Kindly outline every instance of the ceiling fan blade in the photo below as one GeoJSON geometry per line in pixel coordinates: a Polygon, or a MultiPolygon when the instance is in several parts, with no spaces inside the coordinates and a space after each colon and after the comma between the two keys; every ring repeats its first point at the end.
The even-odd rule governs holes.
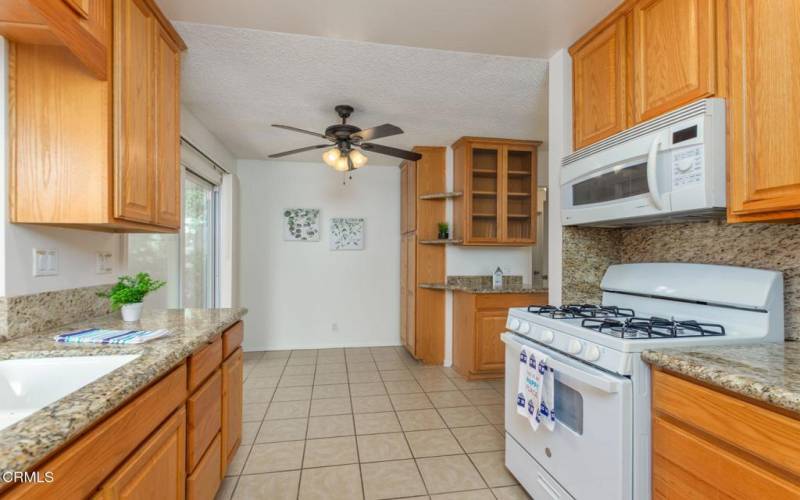
{"type": "Polygon", "coordinates": [[[418,153],[397,148],[371,143],[361,143],[359,146],[366,151],[395,157],[412,161],[417,161],[421,159],[422,155],[418,153]]]}
{"type": "Polygon", "coordinates": [[[309,131],[294,127],[285,125],[276,124],[272,124],[273,127],[276,127],[305,134],[330,140],[333,140],[326,135],[315,132],[309,131]]]}
{"type": "Polygon", "coordinates": [[[396,126],[388,123],[351,134],[350,138],[358,138],[364,141],[369,141],[400,134],[402,134],[403,130],[396,126]]]}
{"type": "Polygon", "coordinates": [[[299,153],[312,150],[330,147],[330,144],[321,144],[323,145],[318,145],[301,148],[270,155],[269,154],[269,158],[278,158],[299,153]]]}

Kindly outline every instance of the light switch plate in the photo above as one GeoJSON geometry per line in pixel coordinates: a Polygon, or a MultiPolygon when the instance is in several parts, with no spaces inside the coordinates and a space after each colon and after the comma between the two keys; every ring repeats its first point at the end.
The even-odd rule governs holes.
{"type": "Polygon", "coordinates": [[[97,251],[96,254],[96,274],[110,274],[113,270],[113,265],[112,261],[113,255],[111,252],[103,251],[97,251]]]}
{"type": "Polygon", "coordinates": [[[58,256],[56,250],[40,249],[33,248],[33,273],[34,277],[49,276],[53,276],[58,274],[58,256]]]}

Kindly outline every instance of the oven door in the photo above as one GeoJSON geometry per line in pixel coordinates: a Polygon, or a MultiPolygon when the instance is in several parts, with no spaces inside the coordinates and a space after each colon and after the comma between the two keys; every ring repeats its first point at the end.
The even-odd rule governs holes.
{"type": "MultiPolygon", "coordinates": [[[[578,499],[609,500],[631,499],[633,480],[632,446],[633,430],[632,384],[628,378],[607,373],[507,331],[501,336],[506,345],[505,362],[505,430],[568,494],[578,499]],[[552,433],[542,424],[536,432],[532,429],[528,420],[516,413],[516,400],[520,365],[519,356],[522,344],[536,349],[550,357],[550,365],[555,371],[555,391],[556,426],[552,433]]],[[[531,478],[523,478],[529,471],[513,471],[524,486],[531,478]]],[[[553,494],[558,488],[552,485],[544,498],[562,498],[553,494]]]]}

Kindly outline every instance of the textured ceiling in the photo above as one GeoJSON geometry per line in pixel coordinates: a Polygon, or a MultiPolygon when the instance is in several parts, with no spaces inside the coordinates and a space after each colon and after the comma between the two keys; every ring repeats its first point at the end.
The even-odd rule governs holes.
{"type": "MultiPolygon", "coordinates": [[[[545,139],[547,130],[547,60],[456,52],[188,23],[175,23],[190,48],[183,58],[182,101],[239,158],[264,158],[270,154],[325,142],[313,137],[273,128],[268,124],[279,123],[320,132],[338,120],[332,106],[339,104],[352,104],[356,110],[350,122],[362,129],[388,122],[403,128],[406,134],[374,142],[404,148],[416,145],[449,145],[461,136],[468,135],[530,139],[545,139]]],[[[368,153],[370,164],[396,165],[399,160],[368,153]]],[[[285,158],[293,160],[319,161],[321,150],[285,158]]]]}
{"type": "Polygon", "coordinates": [[[225,0],[158,0],[161,6],[171,20],[274,31],[389,44],[501,55],[548,58],[558,49],[569,45],[622,0],[338,0],[225,0]]]}

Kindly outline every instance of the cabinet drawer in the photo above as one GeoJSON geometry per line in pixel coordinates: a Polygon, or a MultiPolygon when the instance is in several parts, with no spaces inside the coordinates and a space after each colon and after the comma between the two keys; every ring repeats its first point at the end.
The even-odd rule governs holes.
{"type": "Polygon", "coordinates": [[[27,483],[13,488],[3,499],[15,499],[85,498],[143,441],[183,402],[186,396],[186,367],[182,364],[169,374],[76,441],[49,461],[37,466],[32,470],[51,471],[58,480],[51,483],[27,483]]]}
{"type": "Polygon", "coordinates": [[[238,321],[224,332],[222,337],[223,341],[223,359],[227,359],[243,342],[244,329],[242,321],[238,321]]]}
{"type": "Polygon", "coordinates": [[[696,435],[660,418],[656,417],[653,421],[653,498],[660,499],[706,498],[735,498],[739,499],[794,498],[800,497],[800,486],[790,479],[772,473],[729,451],[708,442],[696,435]]]}
{"type": "Polygon", "coordinates": [[[212,343],[193,354],[189,359],[188,389],[193,392],[203,381],[219,367],[222,361],[222,340],[220,336],[212,343]]]}
{"type": "Polygon", "coordinates": [[[222,380],[221,372],[218,368],[215,373],[194,393],[187,400],[188,418],[188,445],[187,460],[189,473],[194,470],[202,456],[221,428],[222,380]]]}
{"type": "Polygon", "coordinates": [[[243,402],[243,353],[241,347],[223,363],[222,370],[223,390],[222,397],[222,449],[224,465],[220,475],[224,475],[225,470],[232,459],[241,441],[243,402]]]}
{"type": "Polygon", "coordinates": [[[661,371],[655,370],[653,376],[653,407],[656,414],[663,414],[686,423],[730,445],[748,452],[778,468],[787,470],[796,475],[800,475],[800,422],[791,418],[737,398],[688,381],[661,371]]]}
{"type": "Polygon", "coordinates": [[[205,453],[195,469],[188,477],[186,481],[186,491],[188,500],[213,500],[221,482],[221,478],[219,473],[221,466],[221,435],[218,433],[205,453]]]}

